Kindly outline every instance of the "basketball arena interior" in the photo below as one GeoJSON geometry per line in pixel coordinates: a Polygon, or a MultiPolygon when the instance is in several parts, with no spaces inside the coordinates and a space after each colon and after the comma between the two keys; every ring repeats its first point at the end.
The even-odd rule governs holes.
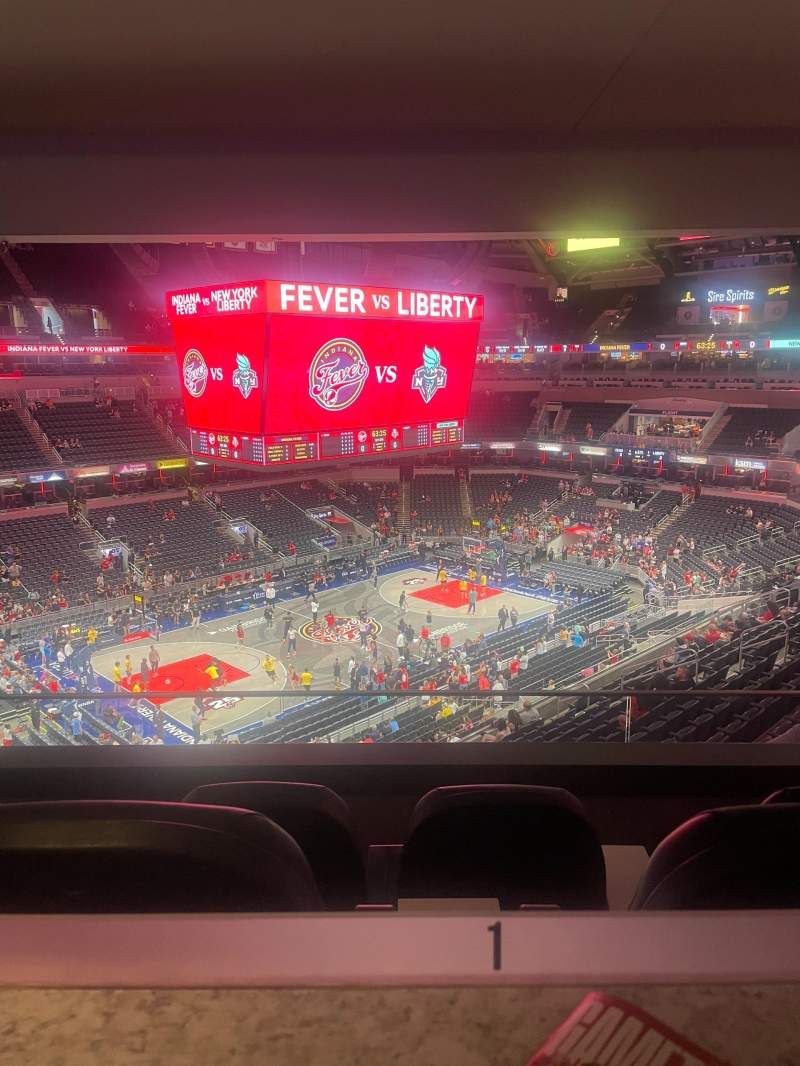
{"type": "Polygon", "coordinates": [[[797,1066],[800,910],[800,218],[796,217],[797,130],[792,53],[800,13],[782,3],[769,19],[742,2],[567,3],[547,12],[510,1],[502,10],[330,8],[306,2],[275,26],[255,4],[223,17],[176,2],[115,21],[82,1],[72,16],[42,0],[43,38],[17,13],[9,28],[17,45],[0,79],[12,107],[0,120],[0,924],[0,1063],[250,1063],[546,1064],[797,1066]]]}

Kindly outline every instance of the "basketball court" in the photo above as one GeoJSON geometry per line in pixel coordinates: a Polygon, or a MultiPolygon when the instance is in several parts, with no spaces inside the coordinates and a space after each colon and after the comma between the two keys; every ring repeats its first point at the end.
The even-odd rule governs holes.
{"type": "Polygon", "coordinates": [[[368,634],[377,641],[380,660],[397,658],[396,640],[401,617],[418,633],[430,614],[431,639],[438,640],[445,632],[451,635],[455,646],[470,637],[497,629],[499,608],[516,609],[520,621],[549,612],[552,603],[541,597],[496,585],[476,586],[477,598],[474,614],[469,614],[467,583],[456,575],[440,585],[434,568],[410,567],[378,578],[377,590],[370,579],[318,593],[319,611],[316,621],[303,597],[277,603],[272,630],[265,628],[261,607],[219,618],[203,620],[198,628],[186,627],[163,634],[156,646],[160,657],[159,669],[142,683],[140,664],[154,642],[147,632],[91,656],[95,672],[111,680],[115,661],[124,669],[125,654],[130,655],[133,673],[122,685],[129,691],[137,684],[144,690],[131,698],[145,699],[149,690],[168,694],[153,698],[167,718],[185,727],[191,724],[192,699],[182,693],[199,690],[208,693],[208,710],[202,733],[236,729],[274,716],[293,705],[313,697],[315,689],[334,689],[334,661],[338,658],[345,689],[351,654],[359,663],[366,654],[362,649],[358,614],[361,609],[367,616],[368,634]],[[290,691],[290,674],[308,669],[314,675],[310,695],[300,689],[291,700],[279,700],[271,696],[248,696],[249,691],[290,691]],[[288,611],[298,632],[296,653],[290,656],[283,640],[284,626],[288,611]],[[261,665],[267,652],[276,660],[275,682],[271,682],[261,665]],[[206,670],[213,659],[219,668],[220,680],[213,688],[206,670]],[[240,623],[245,633],[244,643],[240,645],[235,634],[240,623]],[[406,592],[405,611],[400,610],[400,596],[406,592]]]}

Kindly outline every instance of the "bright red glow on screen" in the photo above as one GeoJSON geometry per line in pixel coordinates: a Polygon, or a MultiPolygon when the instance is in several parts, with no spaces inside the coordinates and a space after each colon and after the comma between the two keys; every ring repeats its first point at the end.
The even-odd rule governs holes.
{"type": "Polygon", "coordinates": [[[474,368],[477,325],[371,320],[343,322],[313,317],[275,316],[270,323],[265,424],[269,433],[286,433],[297,430],[361,429],[384,424],[465,418],[474,368]]]}
{"type": "Polygon", "coordinates": [[[263,393],[266,325],[264,315],[237,315],[228,317],[206,317],[198,320],[180,319],[172,322],[187,425],[201,428],[235,429],[244,434],[257,434],[263,432],[263,393]]]}
{"type": "Polygon", "coordinates": [[[477,295],[299,282],[260,281],[210,286],[168,294],[167,303],[173,327],[187,423],[191,428],[193,453],[261,465],[451,445],[462,441],[484,299],[477,295]]]}

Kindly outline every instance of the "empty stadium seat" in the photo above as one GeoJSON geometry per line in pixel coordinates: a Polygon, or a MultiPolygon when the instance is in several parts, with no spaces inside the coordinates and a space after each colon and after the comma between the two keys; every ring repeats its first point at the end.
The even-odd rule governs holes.
{"type": "Polygon", "coordinates": [[[238,807],[256,811],[268,816],[297,841],[307,858],[327,906],[334,910],[350,909],[365,901],[366,893],[363,856],[357,840],[351,812],[345,802],[334,792],[322,785],[295,782],[267,781],[234,781],[199,786],[184,797],[184,802],[238,807]]]}
{"type": "Polygon", "coordinates": [[[784,803],[772,805],[728,807],[706,811],[690,819],[671,833],[655,850],[632,903],[632,909],[653,910],[765,908],[791,908],[800,906],[800,855],[796,847],[800,824],[800,805],[784,803]]]}
{"type": "Polygon", "coordinates": [[[399,876],[399,898],[498,898],[502,909],[514,909],[524,904],[555,905],[564,909],[605,909],[607,905],[604,862],[601,847],[579,801],[570,793],[556,788],[503,785],[438,787],[425,795],[415,806],[410,834],[403,850],[399,876]]]}
{"type": "Polygon", "coordinates": [[[0,863],[3,873],[0,895],[1,913],[219,912],[307,911],[324,909],[314,878],[300,847],[284,830],[260,813],[236,808],[179,803],[88,800],[10,804],[0,807],[0,863]]]}

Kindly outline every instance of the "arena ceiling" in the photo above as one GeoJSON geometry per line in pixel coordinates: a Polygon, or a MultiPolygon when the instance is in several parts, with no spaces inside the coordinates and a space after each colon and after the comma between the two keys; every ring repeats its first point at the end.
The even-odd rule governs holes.
{"type": "Polygon", "coordinates": [[[656,236],[699,227],[704,231],[800,230],[794,196],[800,78],[793,49],[800,34],[800,7],[795,0],[775,0],[767,9],[748,0],[596,0],[466,2],[418,0],[384,6],[361,0],[301,0],[279,7],[250,0],[223,7],[208,0],[146,0],[127,10],[95,0],[32,0],[9,7],[4,23],[5,55],[0,69],[2,164],[0,168],[0,234],[20,239],[269,235],[358,239],[393,236],[555,236],[590,231],[656,236]]]}

